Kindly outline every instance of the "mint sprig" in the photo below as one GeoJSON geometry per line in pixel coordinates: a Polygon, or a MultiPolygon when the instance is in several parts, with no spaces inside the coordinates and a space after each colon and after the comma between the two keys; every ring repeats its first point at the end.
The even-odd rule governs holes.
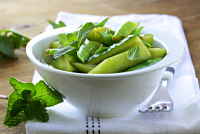
{"type": "Polygon", "coordinates": [[[25,47],[26,45],[30,40],[30,38],[23,35],[12,30],[6,29],[0,29],[0,55],[1,59],[8,58],[16,58],[15,54],[15,50],[22,47],[25,47]]]}
{"type": "MultiPolygon", "coordinates": [[[[71,47],[75,48],[77,50],[79,49],[82,44],[83,44],[86,39],[87,34],[94,28],[99,27],[101,27],[105,25],[109,18],[106,18],[104,19],[98,23],[88,22],[83,25],[80,26],[78,30],[70,33],[64,34],[62,34],[58,35],[58,40],[60,44],[64,47],[70,46],[71,47]]],[[[67,50],[69,49],[64,49],[63,51],[62,47],[57,49],[62,49],[61,51],[57,51],[56,55],[52,56],[58,58],[64,54],[70,53],[71,52],[67,50]]],[[[76,54],[73,56],[77,56],[77,54],[76,54]]]]}
{"type": "Polygon", "coordinates": [[[66,24],[62,21],[55,22],[51,20],[48,20],[48,22],[53,28],[54,29],[64,27],[66,27],[66,24]]]}
{"type": "Polygon", "coordinates": [[[34,85],[35,84],[29,83],[27,83],[19,81],[14,78],[10,78],[10,80],[9,81],[14,90],[8,97],[7,112],[5,117],[4,124],[10,127],[16,126],[22,122],[24,122],[30,120],[37,120],[42,122],[46,122],[49,120],[49,116],[47,112],[46,107],[54,106],[55,105],[62,102],[63,100],[61,95],[56,91],[50,88],[44,81],[40,81],[34,85]]]}

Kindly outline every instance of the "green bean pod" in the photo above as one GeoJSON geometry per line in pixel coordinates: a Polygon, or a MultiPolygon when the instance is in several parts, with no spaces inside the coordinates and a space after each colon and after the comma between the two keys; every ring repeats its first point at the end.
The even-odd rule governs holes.
{"type": "Polygon", "coordinates": [[[145,35],[141,36],[142,40],[143,40],[148,43],[152,45],[154,41],[153,34],[143,34],[145,35]]]}
{"type": "Polygon", "coordinates": [[[86,64],[78,63],[72,63],[73,66],[78,69],[78,71],[85,73],[87,73],[92,70],[95,66],[95,65],[86,64]]]}
{"type": "Polygon", "coordinates": [[[163,59],[161,58],[153,58],[155,59],[150,59],[146,61],[144,61],[144,62],[129,68],[127,71],[133,71],[139,69],[144,68],[148,66],[152,65],[160,61],[161,60],[163,59]]]}
{"type": "Polygon", "coordinates": [[[138,25],[138,23],[127,21],[129,22],[124,23],[120,28],[120,29],[116,31],[113,37],[113,39],[116,43],[117,42],[131,34],[136,28],[138,25]]]}
{"type": "Polygon", "coordinates": [[[111,29],[104,27],[96,27],[87,34],[87,39],[91,41],[96,41],[102,43],[107,46],[109,46],[113,44],[113,42],[112,37],[114,33],[111,29]]]}
{"type": "Polygon", "coordinates": [[[52,66],[58,69],[65,71],[72,72],[76,71],[76,68],[75,68],[71,65],[70,60],[71,62],[74,61],[72,62],[76,61],[74,58],[69,55],[66,55],[62,56],[58,58],[53,60],[51,64],[52,66]]]}
{"type": "Polygon", "coordinates": [[[160,58],[164,57],[167,53],[166,49],[162,48],[149,48],[149,50],[152,56],[152,58],[160,58]]]}
{"type": "Polygon", "coordinates": [[[130,67],[140,63],[146,60],[151,58],[151,55],[146,46],[142,43],[138,44],[138,43],[134,45],[139,47],[139,49],[138,56],[135,58],[131,60],[128,58],[129,52],[130,51],[126,51],[114,56],[104,60],[104,61],[99,64],[93,69],[88,73],[93,74],[99,74],[114,73],[118,73],[125,70],[130,67]]]}
{"type": "Polygon", "coordinates": [[[104,60],[105,59],[109,57],[113,56],[129,49],[133,47],[138,44],[140,44],[144,45],[142,41],[138,36],[131,35],[129,36],[128,37],[124,39],[120,42],[111,46],[105,51],[102,53],[94,55],[93,56],[89,58],[88,63],[89,64],[97,64],[104,60]]]}

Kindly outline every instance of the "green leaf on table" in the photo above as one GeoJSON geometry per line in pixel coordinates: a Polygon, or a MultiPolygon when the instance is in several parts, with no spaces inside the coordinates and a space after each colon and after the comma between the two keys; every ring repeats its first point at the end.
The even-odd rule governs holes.
{"type": "Polygon", "coordinates": [[[46,103],[46,106],[49,106],[47,107],[55,105],[61,102],[62,101],[62,97],[61,94],[59,94],[56,90],[52,90],[44,81],[40,81],[35,85],[36,91],[36,92],[34,96],[33,97],[34,100],[40,100],[46,103]]]}
{"type": "Polygon", "coordinates": [[[66,27],[66,24],[62,21],[55,22],[51,20],[48,20],[48,22],[54,29],[64,27],[66,27]]]}
{"type": "Polygon", "coordinates": [[[46,105],[44,104],[39,100],[35,100],[31,102],[26,109],[26,112],[24,113],[29,113],[29,114],[25,116],[30,117],[32,117],[28,120],[31,120],[36,119],[37,121],[46,122],[49,120],[49,116],[46,109],[46,105]]]}
{"type": "Polygon", "coordinates": [[[34,95],[35,91],[35,87],[34,84],[30,83],[26,83],[22,82],[19,81],[14,78],[10,78],[9,80],[9,84],[13,87],[16,92],[16,93],[21,94],[23,94],[21,93],[25,90],[30,90],[34,95]]]}
{"type": "Polygon", "coordinates": [[[131,60],[132,60],[138,57],[139,51],[139,47],[137,46],[135,47],[134,47],[130,49],[129,48],[128,55],[128,59],[131,60]]]}
{"type": "Polygon", "coordinates": [[[45,82],[41,81],[39,82],[35,85],[31,83],[20,82],[14,78],[10,78],[10,80],[9,81],[14,90],[9,96],[8,100],[6,118],[5,116],[4,124],[10,127],[16,126],[22,122],[35,119],[36,120],[44,122],[47,122],[49,118],[46,108],[47,107],[55,105],[62,102],[63,101],[62,97],[59,93],[47,86],[45,82]]]}
{"type": "Polygon", "coordinates": [[[0,31],[0,55],[3,55],[0,57],[16,58],[15,54],[15,50],[22,47],[25,47],[26,45],[30,40],[31,39],[23,35],[13,31],[11,30],[3,29],[1,30],[0,31]]]}

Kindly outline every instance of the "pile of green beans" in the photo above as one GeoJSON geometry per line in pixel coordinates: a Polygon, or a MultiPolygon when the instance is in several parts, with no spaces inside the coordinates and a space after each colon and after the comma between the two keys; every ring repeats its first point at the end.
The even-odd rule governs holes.
{"type": "Polygon", "coordinates": [[[45,50],[44,54],[44,58],[47,63],[55,68],[65,71],[82,73],[97,74],[119,73],[121,72],[132,71],[146,67],[156,63],[163,59],[167,52],[164,48],[155,47],[154,35],[150,34],[142,34],[143,27],[139,27],[139,23],[129,21],[120,26],[118,30],[115,31],[110,28],[104,26],[108,18],[99,23],[92,23],[90,22],[80,26],[75,32],[71,33],[64,34],[58,35],[58,39],[50,43],[49,48],[45,50]]]}

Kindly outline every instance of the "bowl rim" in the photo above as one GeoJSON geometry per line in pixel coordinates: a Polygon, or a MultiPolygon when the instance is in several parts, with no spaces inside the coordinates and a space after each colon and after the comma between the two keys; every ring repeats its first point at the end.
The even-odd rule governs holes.
{"type": "Polygon", "coordinates": [[[52,72],[65,75],[80,77],[91,78],[112,78],[125,77],[135,75],[142,74],[158,70],[162,68],[164,68],[172,64],[176,63],[181,59],[183,51],[180,46],[181,51],[176,52],[171,50],[174,46],[171,45],[173,44],[166,44],[162,41],[156,37],[154,37],[155,41],[157,42],[167,50],[167,55],[160,61],[154,64],[147,67],[132,71],[126,72],[115,73],[105,74],[90,74],[73,72],[69,72],[57,69],[47,64],[43,63],[37,59],[33,53],[33,47],[39,42],[44,40],[48,38],[52,38],[62,33],[68,33],[73,31],[77,28],[73,27],[71,27],[67,26],[69,27],[60,28],[47,31],[40,34],[33,38],[27,45],[26,49],[26,53],[30,61],[37,67],[39,67],[50,72],[52,72]]]}

